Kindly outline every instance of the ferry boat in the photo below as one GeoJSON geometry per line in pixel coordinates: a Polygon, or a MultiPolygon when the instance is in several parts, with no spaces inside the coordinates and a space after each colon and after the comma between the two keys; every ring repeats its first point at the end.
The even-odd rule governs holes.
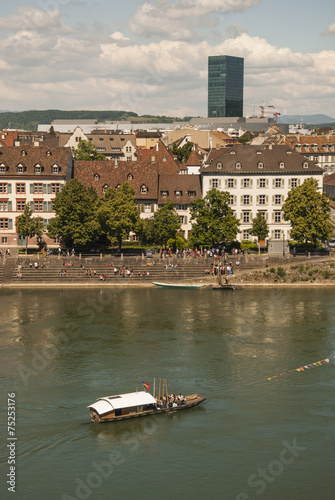
{"type": "Polygon", "coordinates": [[[176,399],[175,403],[171,403],[171,395],[166,398],[167,402],[160,405],[154,397],[149,392],[143,391],[98,398],[96,402],[88,406],[90,410],[91,421],[101,423],[118,421],[127,419],[155,414],[165,413],[178,411],[196,406],[203,402],[206,398],[198,394],[186,396],[181,400],[176,399]]]}

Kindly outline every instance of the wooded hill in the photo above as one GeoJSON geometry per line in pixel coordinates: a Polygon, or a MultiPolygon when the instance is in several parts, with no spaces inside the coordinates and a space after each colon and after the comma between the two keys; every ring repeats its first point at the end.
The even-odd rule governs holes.
{"type": "MultiPolygon", "coordinates": [[[[31,131],[36,131],[39,124],[50,124],[53,120],[60,119],[71,119],[75,120],[94,119],[101,121],[118,121],[136,119],[142,120],[148,123],[170,123],[174,121],[183,121],[179,118],[160,116],[147,115],[139,116],[134,112],[120,111],[100,111],[78,110],[71,111],[53,110],[29,110],[31,111],[13,112],[0,112],[0,130],[9,129],[21,129],[31,131]]],[[[184,120],[189,120],[189,117],[184,120]]]]}

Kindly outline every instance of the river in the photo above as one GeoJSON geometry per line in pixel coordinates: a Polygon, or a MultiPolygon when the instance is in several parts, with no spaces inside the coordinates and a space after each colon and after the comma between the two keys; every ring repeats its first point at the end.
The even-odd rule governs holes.
{"type": "Polygon", "coordinates": [[[272,380],[267,378],[335,355],[335,313],[333,288],[247,289],[239,291],[185,290],[151,288],[123,289],[68,289],[0,290],[1,312],[0,360],[1,392],[1,498],[63,500],[120,498],[124,500],[153,498],[248,500],[252,499],[277,500],[330,500],[334,499],[335,387],[335,360],[300,372],[294,371],[272,380]],[[199,393],[207,398],[201,406],[181,412],[109,424],[90,424],[88,405],[101,396],[136,391],[144,380],[152,387],[154,379],[167,378],[169,392],[188,394],[199,393]],[[8,392],[15,401],[15,440],[8,439],[7,418],[8,392]],[[15,469],[12,473],[16,493],[8,492],[9,457],[15,459],[15,469]]]}

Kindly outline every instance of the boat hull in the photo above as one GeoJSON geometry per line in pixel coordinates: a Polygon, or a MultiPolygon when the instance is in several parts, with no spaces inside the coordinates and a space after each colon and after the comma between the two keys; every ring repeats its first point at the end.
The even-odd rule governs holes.
{"type": "Polygon", "coordinates": [[[160,287],[177,288],[187,288],[196,289],[201,288],[204,286],[203,284],[199,285],[194,285],[190,284],[188,285],[184,284],[162,283],[156,282],[152,282],[152,284],[153,284],[160,287]]]}
{"type": "Polygon", "coordinates": [[[195,395],[186,396],[186,403],[179,406],[163,408],[158,408],[154,410],[145,410],[141,412],[122,415],[116,416],[112,413],[101,416],[93,410],[90,411],[91,417],[91,421],[97,423],[113,422],[152,415],[156,415],[161,414],[175,412],[194,407],[206,400],[206,398],[198,394],[193,394],[195,395]]]}

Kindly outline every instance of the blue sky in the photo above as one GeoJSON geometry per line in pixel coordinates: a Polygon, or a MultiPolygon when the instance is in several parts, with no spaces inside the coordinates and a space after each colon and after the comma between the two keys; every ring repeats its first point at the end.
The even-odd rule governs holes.
{"type": "Polygon", "coordinates": [[[207,55],[226,54],[245,57],[245,115],[259,111],[258,105],[264,101],[275,106],[283,114],[302,114],[325,113],[335,118],[335,4],[333,0],[324,0],[318,4],[309,0],[143,0],[127,0],[123,2],[112,0],[13,0],[2,6],[0,17],[0,109],[18,110],[31,109],[121,109],[135,112],[176,116],[194,115],[207,116],[207,55]]]}

